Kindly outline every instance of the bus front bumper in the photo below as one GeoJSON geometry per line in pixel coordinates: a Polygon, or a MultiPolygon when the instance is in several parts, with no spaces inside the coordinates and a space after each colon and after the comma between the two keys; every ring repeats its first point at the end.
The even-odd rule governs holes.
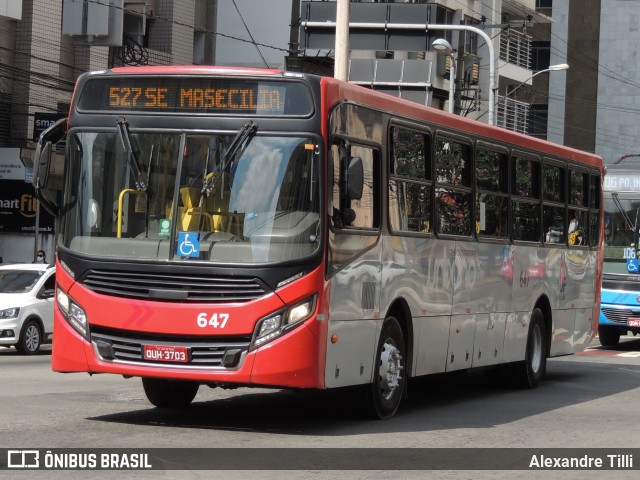
{"type": "MultiPolygon", "coordinates": [[[[290,332],[254,350],[245,349],[239,356],[237,364],[231,367],[217,366],[200,366],[192,362],[191,353],[187,362],[157,362],[144,360],[141,353],[137,353],[137,358],[123,359],[107,359],[104,354],[105,350],[94,339],[90,342],[82,338],[56,310],[54,317],[54,326],[52,360],[52,370],[65,373],[76,372],[103,373],[119,374],[125,376],[150,377],[196,381],[205,384],[227,384],[241,386],[261,386],[299,388],[324,388],[324,368],[320,367],[319,343],[317,337],[309,327],[309,323],[314,321],[314,317],[290,332]]],[[[134,348],[144,348],[144,341],[138,341],[134,348]]]]}

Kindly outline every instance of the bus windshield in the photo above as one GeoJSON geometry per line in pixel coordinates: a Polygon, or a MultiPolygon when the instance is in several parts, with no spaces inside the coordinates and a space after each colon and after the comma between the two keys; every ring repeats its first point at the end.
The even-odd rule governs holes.
{"type": "Polygon", "coordinates": [[[318,140],[305,136],[261,136],[246,127],[237,133],[207,134],[84,131],[71,132],[68,138],[68,161],[61,220],[61,245],[82,254],[116,257],[120,259],[177,259],[222,263],[259,264],[292,260],[312,255],[319,247],[319,189],[318,140]]]}
{"type": "Polygon", "coordinates": [[[605,222],[604,239],[605,243],[604,254],[604,273],[617,274],[639,273],[635,267],[639,249],[637,234],[633,235],[640,226],[640,198],[630,198],[625,195],[605,194],[605,222]]]}

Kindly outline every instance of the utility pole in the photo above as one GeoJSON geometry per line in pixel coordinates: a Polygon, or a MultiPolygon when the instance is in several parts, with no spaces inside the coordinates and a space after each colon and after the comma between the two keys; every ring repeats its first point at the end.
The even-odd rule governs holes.
{"type": "Polygon", "coordinates": [[[334,78],[341,80],[347,81],[348,77],[349,25],[349,12],[350,0],[337,0],[336,21],[335,52],[334,78]]]}
{"type": "Polygon", "coordinates": [[[457,63],[454,71],[455,73],[455,78],[449,80],[454,82],[455,87],[454,92],[454,107],[453,111],[455,115],[460,115],[462,111],[462,92],[465,81],[464,58],[463,54],[465,45],[466,33],[465,31],[458,31],[458,49],[456,57],[457,63]]]}

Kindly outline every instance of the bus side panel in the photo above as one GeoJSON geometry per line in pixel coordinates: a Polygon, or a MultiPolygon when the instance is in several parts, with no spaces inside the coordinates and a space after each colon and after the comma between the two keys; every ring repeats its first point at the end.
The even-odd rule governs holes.
{"type": "Polygon", "coordinates": [[[524,360],[525,354],[528,331],[528,324],[531,314],[530,312],[513,312],[508,314],[507,313],[504,343],[504,362],[511,362],[524,360]]]}
{"type": "Polygon", "coordinates": [[[381,326],[379,297],[380,287],[380,249],[378,245],[361,256],[335,274],[329,281],[330,289],[329,324],[327,338],[325,372],[325,384],[327,388],[369,383],[372,379],[374,358],[377,346],[377,340],[381,326]],[[332,337],[337,338],[334,344],[332,337]]]}
{"type": "Polygon", "coordinates": [[[413,318],[413,323],[415,339],[414,358],[414,375],[417,376],[444,372],[446,367],[449,337],[449,332],[451,320],[449,316],[432,316],[428,317],[413,318]]]}
{"type": "Polygon", "coordinates": [[[387,312],[394,301],[402,301],[408,307],[413,327],[413,353],[411,374],[415,376],[444,372],[446,367],[453,297],[454,257],[454,242],[424,237],[404,237],[398,236],[382,237],[383,259],[381,296],[381,312],[387,312]]]}
{"type": "Polygon", "coordinates": [[[593,308],[588,308],[584,309],[580,309],[576,310],[576,316],[573,349],[573,353],[584,351],[590,344],[593,338],[592,326],[593,324],[593,315],[594,311],[593,308]]]}
{"type": "Polygon", "coordinates": [[[579,251],[569,252],[567,259],[567,276],[570,282],[578,282],[578,294],[575,300],[576,315],[573,348],[573,353],[582,351],[588,347],[594,335],[593,328],[595,318],[598,312],[594,307],[597,303],[597,292],[596,286],[600,284],[597,282],[598,251],[591,251],[581,250],[579,251]]]}
{"type": "Polygon", "coordinates": [[[474,353],[472,365],[474,367],[485,366],[497,364],[503,362],[503,354],[507,315],[507,313],[492,313],[488,314],[478,314],[476,317],[476,330],[474,344],[474,353]]]}
{"type": "Polygon", "coordinates": [[[558,356],[573,353],[574,336],[576,320],[576,310],[560,309],[556,309],[553,313],[553,328],[551,340],[550,356],[558,356]]]}
{"type": "MultiPolygon", "coordinates": [[[[452,308],[454,314],[461,315],[475,314],[474,322],[475,324],[474,335],[470,337],[472,345],[464,344],[465,348],[474,355],[466,361],[467,366],[483,366],[501,363],[503,356],[504,340],[506,324],[506,312],[511,311],[513,275],[508,275],[508,270],[503,270],[505,259],[509,259],[511,247],[503,244],[465,242],[459,241],[456,245],[454,276],[454,298],[452,308]]],[[[451,340],[464,333],[452,329],[451,340]]],[[[448,359],[448,370],[453,368],[450,352],[448,359]]]]}

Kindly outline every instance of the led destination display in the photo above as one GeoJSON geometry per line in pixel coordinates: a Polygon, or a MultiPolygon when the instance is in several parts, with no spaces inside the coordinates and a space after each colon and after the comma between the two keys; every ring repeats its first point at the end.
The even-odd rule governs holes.
{"type": "Polygon", "coordinates": [[[144,112],[230,114],[306,116],[311,114],[313,110],[310,92],[304,84],[290,81],[260,81],[237,78],[188,77],[167,76],[163,77],[99,77],[88,80],[81,90],[78,105],[80,111],[125,112],[129,111],[144,112]]]}

